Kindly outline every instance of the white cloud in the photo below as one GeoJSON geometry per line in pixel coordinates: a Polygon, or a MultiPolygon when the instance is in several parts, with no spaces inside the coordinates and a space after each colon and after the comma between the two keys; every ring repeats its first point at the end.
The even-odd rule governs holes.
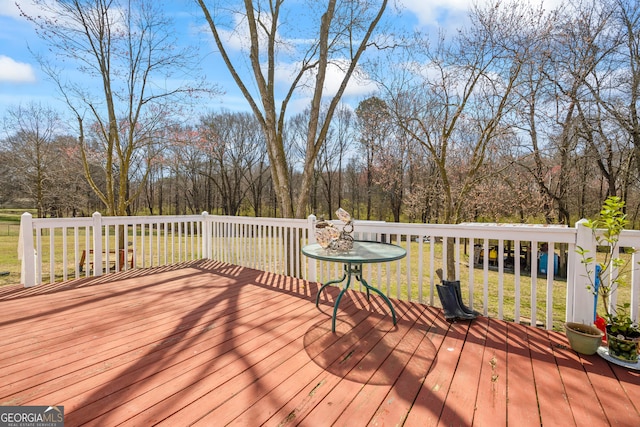
{"type": "MultiPolygon", "coordinates": [[[[371,81],[361,68],[357,67],[356,68],[349,81],[345,90],[344,97],[354,96],[360,96],[369,94],[377,89],[376,85],[371,81]]],[[[325,85],[326,95],[333,96],[336,94],[345,75],[343,68],[339,67],[335,64],[330,64],[327,69],[327,76],[325,85]]],[[[343,64],[344,68],[348,67],[348,62],[345,60],[343,64]]]]}
{"type": "MultiPolygon", "coordinates": [[[[467,13],[475,3],[482,7],[495,4],[497,0],[402,0],[403,6],[409,11],[415,14],[420,24],[424,26],[453,27],[460,24],[460,20],[465,18],[467,13]]],[[[553,10],[562,4],[563,0],[526,0],[530,5],[535,6],[543,5],[546,10],[553,10]]],[[[502,2],[507,4],[508,0],[502,2]]]]}
{"type": "Polygon", "coordinates": [[[26,63],[18,62],[8,56],[0,55],[0,82],[21,83],[31,83],[36,81],[35,73],[31,65],[26,63]]]}
{"type": "MultiPolygon", "coordinates": [[[[344,97],[367,95],[374,91],[378,88],[358,66],[350,79],[344,93],[344,97]]],[[[348,65],[347,61],[335,61],[327,66],[327,70],[324,88],[324,97],[333,97],[337,92],[344,78],[345,74],[344,70],[348,65]]],[[[278,84],[281,89],[289,89],[294,77],[299,71],[301,65],[297,63],[281,64],[276,67],[275,74],[275,78],[278,84]]],[[[302,88],[299,94],[302,97],[311,97],[315,86],[316,72],[308,72],[299,84],[302,88]]]]}
{"type": "Polygon", "coordinates": [[[472,0],[432,0],[428,1],[422,0],[402,0],[404,7],[416,15],[420,24],[426,26],[442,26],[443,22],[452,18],[451,14],[457,16],[464,15],[469,10],[472,4],[472,0]]]}
{"type": "Polygon", "coordinates": [[[0,16],[6,16],[16,18],[20,17],[20,12],[14,1],[4,0],[0,0],[0,16]]]}
{"type": "MultiPolygon", "coordinates": [[[[242,14],[238,13],[234,13],[229,18],[231,24],[226,28],[220,24],[218,32],[223,44],[228,51],[242,51],[249,52],[251,40],[249,27],[247,24],[247,18],[242,14]]],[[[291,41],[283,39],[278,31],[276,34],[276,48],[281,51],[290,52],[292,49],[292,42],[296,42],[295,40],[291,41]]],[[[268,37],[260,24],[258,28],[259,45],[262,50],[262,54],[266,54],[265,50],[268,44],[268,37]]],[[[264,13],[259,17],[262,23],[266,28],[270,27],[272,18],[269,14],[264,13]]],[[[202,25],[199,31],[211,37],[211,31],[209,25],[202,25]]],[[[211,38],[211,43],[214,43],[213,38],[211,38]]]]}

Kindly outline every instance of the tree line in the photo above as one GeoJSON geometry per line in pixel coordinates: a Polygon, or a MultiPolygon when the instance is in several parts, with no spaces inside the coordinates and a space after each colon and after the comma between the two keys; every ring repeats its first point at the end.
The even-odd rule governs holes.
{"type": "MultiPolygon", "coordinates": [[[[551,11],[519,1],[472,7],[467,24],[452,35],[390,32],[386,2],[311,2],[309,11],[313,41],[300,52],[299,67],[281,103],[276,96],[274,74],[279,57],[280,34],[287,21],[278,22],[285,2],[248,2],[227,12],[245,18],[232,29],[248,33],[246,53],[251,77],[242,77],[222,31],[231,21],[221,12],[211,16],[206,2],[197,1],[223,59],[250,106],[250,112],[219,111],[199,114],[196,121],[180,119],[198,99],[193,93],[213,94],[219,89],[201,84],[152,92],[144,82],[162,64],[173,71],[175,55],[166,47],[154,53],[143,47],[160,45],[135,43],[148,58],[154,54],[167,61],[132,62],[131,48],[123,58],[119,75],[103,66],[123,50],[94,50],[95,39],[103,34],[77,24],[67,40],[84,40],[85,49],[69,48],[68,54],[95,64],[94,74],[102,80],[103,92],[92,96],[63,80],[54,68],[46,68],[58,85],[75,117],[74,137],[60,113],[38,104],[14,107],[4,119],[5,136],[0,147],[0,204],[36,207],[39,215],[73,216],[102,210],[110,214],[176,214],[208,212],[235,215],[303,217],[311,213],[330,218],[339,205],[360,219],[453,223],[469,221],[547,222],[571,225],[580,218],[593,215],[609,194],[624,197],[632,224],[639,222],[640,124],[637,111],[640,82],[640,12],[637,2],[622,0],[572,0],[551,11]],[[353,106],[340,102],[352,75],[366,75],[379,88],[353,106]],[[310,89],[309,107],[294,115],[286,107],[297,90],[310,89]],[[344,72],[335,94],[325,94],[327,72],[338,63],[344,72]],[[115,77],[129,75],[125,83],[115,77]]],[[[89,0],[68,2],[67,19],[115,19],[108,13],[84,15],[88,9],[112,5],[89,0]]],[[[145,18],[166,31],[159,14],[134,13],[138,20],[119,18],[130,24],[129,35],[159,35],[135,31],[145,18]]],[[[69,20],[41,21],[33,17],[45,37],[57,34],[69,20]]]]}

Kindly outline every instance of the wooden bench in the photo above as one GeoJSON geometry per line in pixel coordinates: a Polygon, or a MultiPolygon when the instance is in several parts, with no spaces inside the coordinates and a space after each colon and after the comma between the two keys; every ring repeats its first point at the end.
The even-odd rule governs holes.
{"type": "MultiPolygon", "coordinates": [[[[93,269],[93,261],[88,261],[87,258],[87,251],[83,249],[79,264],[79,270],[80,272],[84,271],[85,264],[87,264],[87,260],[90,269],[93,269]]],[[[110,270],[115,271],[116,267],[116,260],[115,258],[116,250],[110,250],[109,253],[110,270]]],[[[125,249],[118,250],[119,254],[119,271],[123,270],[125,263],[125,249]]],[[[134,268],[134,260],[133,249],[126,250],[129,255],[128,263],[130,269],[134,268]]],[[[103,251],[102,253],[103,261],[107,258],[107,253],[103,251]]],[[[89,257],[93,254],[94,250],[89,250],[89,257]]]]}

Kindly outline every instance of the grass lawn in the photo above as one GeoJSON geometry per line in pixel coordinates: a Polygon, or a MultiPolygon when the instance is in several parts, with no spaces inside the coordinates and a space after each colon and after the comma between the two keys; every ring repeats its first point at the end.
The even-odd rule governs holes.
{"type": "Polygon", "coordinates": [[[20,280],[20,269],[21,267],[17,252],[19,231],[20,216],[25,210],[0,209],[0,286],[10,284],[17,284],[20,280]]]}

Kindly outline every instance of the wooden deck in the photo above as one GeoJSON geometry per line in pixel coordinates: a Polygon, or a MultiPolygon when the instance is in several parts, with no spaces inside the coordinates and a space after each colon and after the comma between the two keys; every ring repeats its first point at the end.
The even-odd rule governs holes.
{"type": "Polygon", "coordinates": [[[395,328],[382,300],[372,295],[370,304],[361,292],[349,291],[342,300],[336,334],[331,334],[331,311],[338,289],[333,287],[322,297],[319,310],[313,303],[318,284],[207,260],[172,267],[133,271],[29,289],[0,287],[0,401],[2,405],[64,405],[66,426],[164,425],[169,426],[269,425],[412,426],[454,425],[459,426],[640,426],[640,373],[613,366],[598,356],[580,357],[569,349],[564,335],[484,317],[469,323],[446,323],[439,308],[393,300],[399,319],[395,328]]]}

